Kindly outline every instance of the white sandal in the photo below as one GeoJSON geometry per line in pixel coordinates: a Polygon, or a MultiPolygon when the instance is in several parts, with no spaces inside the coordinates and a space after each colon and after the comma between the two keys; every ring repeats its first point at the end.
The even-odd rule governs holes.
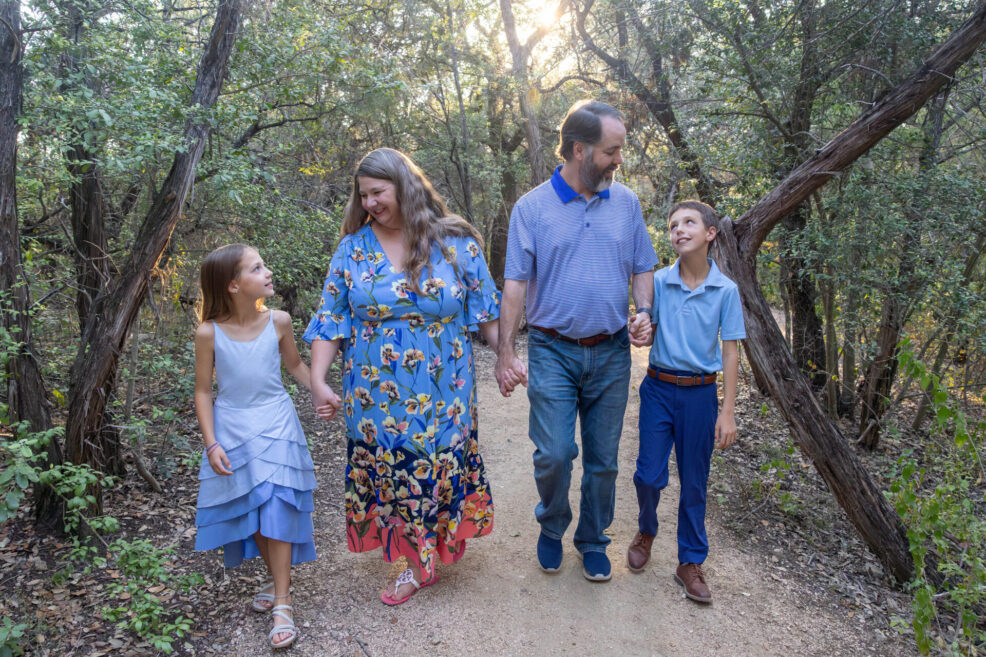
{"type": "Polygon", "coordinates": [[[420,589],[434,584],[438,579],[437,573],[433,574],[432,578],[419,584],[415,578],[412,570],[409,568],[399,574],[396,579],[394,587],[394,595],[389,594],[389,592],[381,594],[381,601],[390,606],[400,605],[408,600],[420,589]],[[410,583],[414,588],[408,594],[401,598],[395,597],[401,585],[410,583]]]}
{"type": "Polygon", "coordinates": [[[260,589],[254,596],[251,607],[254,611],[261,612],[268,612],[273,608],[275,600],[273,592],[274,590],[274,582],[270,581],[260,589]],[[263,606],[263,602],[269,603],[269,606],[263,606]]]}
{"type": "Polygon", "coordinates": [[[277,649],[288,647],[293,644],[297,637],[297,628],[293,620],[293,607],[290,605],[278,605],[271,608],[272,616],[279,616],[289,623],[275,625],[269,634],[269,643],[272,648],[277,649]],[[274,642],[274,636],[280,633],[289,634],[288,638],[279,643],[274,642]],[[288,616],[285,611],[291,612],[292,616],[288,616]]]}

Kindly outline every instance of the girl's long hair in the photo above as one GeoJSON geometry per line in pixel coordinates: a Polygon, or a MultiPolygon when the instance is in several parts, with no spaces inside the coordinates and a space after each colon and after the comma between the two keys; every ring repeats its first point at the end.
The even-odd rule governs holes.
{"type": "Polygon", "coordinates": [[[346,207],[341,229],[342,237],[355,233],[368,221],[369,214],[362,206],[358,177],[363,176],[390,181],[395,185],[397,201],[403,221],[403,233],[406,252],[404,268],[410,287],[420,294],[419,281],[422,271],[426,266],[431,274],[431,247],[436,245],[447,259],[451,260],[458,276],[458,267],[445,245],[445,238],[471,236],[482,246],[484,242],[475,227],[461,217],[450,213],[444,202],[420,168],[405,154],[390,148],[379,148],[368,153],[360,162],[353,176],[352,193],[346,207]]]}
{"type": "Polygon", "coordinates": [[[239,275],[239,264],[245,252],[253,247],[237,243],[217,248],[206,256],[200,267],[200,283],[202,295],[199,316],[200,322],[231,317],[233,310],[233,301],[228,286],[239,275]]]}

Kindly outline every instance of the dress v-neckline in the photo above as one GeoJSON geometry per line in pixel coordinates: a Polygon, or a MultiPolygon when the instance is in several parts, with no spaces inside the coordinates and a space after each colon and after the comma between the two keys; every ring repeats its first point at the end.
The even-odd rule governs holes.
{"type": "Polygon", "coordinates": [[[386,259],[391,268],[396,274],[404,273],[403,262],[401,263],[401,267],[399,270],[394,262],[393,258],[388,254],[385,247],[373,228],[373,222],[367,224],[367,228],[372,235],[374,240],[386,259]]]}

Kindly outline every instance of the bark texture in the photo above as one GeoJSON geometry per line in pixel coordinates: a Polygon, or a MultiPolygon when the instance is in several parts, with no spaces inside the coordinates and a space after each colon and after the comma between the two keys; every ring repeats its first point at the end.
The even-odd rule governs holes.
{"type": "MultiPolygon", "coordinates": [[[[0,96],[0,288],[6,295],[0,302],[3,328],[21,345],[6,364],[7,392],[10,420],[14,423],[26,420],[31,431],[40,432],[51,428],[51,410],[33,342],[30,313],[32,305],[30,286],[22,268],[16,187],[17,142],[19,130],[17,119],[21,111],[23,84],[23,44],[20,38],[20,1],[4,0],[0,5],[0,96]]],[[[58,499],[49,488],[39,486],[34,489],[35,513],[39,520],[47,523],[56,522],[60,514],[58,499]]],[[[49,466],[62,464],[61,448],[57,440],[52,438],[47,451],[49,466]]]]}

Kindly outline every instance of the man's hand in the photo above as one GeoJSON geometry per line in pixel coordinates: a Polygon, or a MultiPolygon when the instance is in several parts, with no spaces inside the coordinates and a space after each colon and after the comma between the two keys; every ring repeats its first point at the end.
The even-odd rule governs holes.
{"type": "Polygon", "coordinates": [[[718,449],[726,449],[732,445],[735,441],[737,436],[737,429],[733,412],[721,412],[718,417],[715,427],[715,447],[718,449]]]}
{"type": "Polygon", "coordinates": [[[634,346],[638,347],[649,346],[653,340],[653,330],[650,313],[640,312],[632,317],[628,325],[630,342],[634,346]]]}
{"type": "Polygon", "coordinates": [[[504,397],[509,397],[518,384],[527,387],[527,370],[526,366],[515,353],[511,352],[498,356],[495,370],[495,374],[501,393],[504,397]]]}

